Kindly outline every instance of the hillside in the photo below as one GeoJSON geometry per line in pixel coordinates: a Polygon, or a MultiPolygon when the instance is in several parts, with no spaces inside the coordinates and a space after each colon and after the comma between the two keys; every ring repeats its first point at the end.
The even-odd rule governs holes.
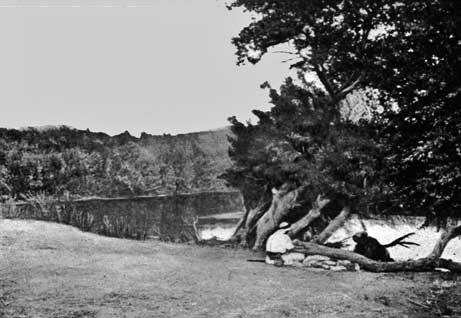
{"type": "Polygon", "coordinates": [[[103,133],[76,129],[64,126],[59,127],[29,128],[20,130],[0,128],[0,194],[4,200],[8,198],[19,198],[30,195],[42,195],[58,197],[67,196],[75,197],[88,196],[117,196],[166,193],[223,190],[227,189],[223,181],[217,178],[230,164],[227,135],[231,133],[228,128],[210,131],[176,135],[165,135],[157,136],[144,133],[138,138],[126,132],[113,136],[103,133]]]}

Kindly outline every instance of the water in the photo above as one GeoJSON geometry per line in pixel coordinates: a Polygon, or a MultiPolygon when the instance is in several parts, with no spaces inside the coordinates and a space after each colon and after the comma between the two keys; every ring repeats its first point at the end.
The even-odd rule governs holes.
{"type": "Polygon", "coordinates": [[[226,240],[230,239],[236,228],[237,223],[242,216],[244,212],[230,212],[232,213],[227,213],[205,216],[200,218],[197,226],[200,238],[206,240],[210,239],[215,238],[219,240],[226,240]]]}
{"type": "Polygon", "coordinates": [[[209,239],[214,238],[221,240],[226,240],[230,239],[232,235],[236,228],[236,224],[221,224],[218,223],[214,224],[206,224],[202,226],[199,227],[199,232],[200,238],[205,240],[209,239]]]}

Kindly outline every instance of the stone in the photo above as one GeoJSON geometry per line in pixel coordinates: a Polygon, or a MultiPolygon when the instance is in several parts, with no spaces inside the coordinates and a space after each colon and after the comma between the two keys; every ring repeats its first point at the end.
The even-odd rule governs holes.
{"type": "Polygon", "coordinates": [[[330,270],[335,271],[345,271],[348,269],[344,266],[340,265],[335,265],[337,266],[332,266],[331,265],[330,270]]]}
{"type": "Polygon", "coordinates": [[[331,268],[332,267],[326,264],[322,264],[322,266],[321,267],[327,270],[330,270],[331,268]]]}
{"type": "Polygon", "coordinates": [[[337,263],[338,265],[345,266],[345,267],[352,266],[352,262],[348,260],[338,260],[337,263]]]}
{"type": "Polygon", "coordinates": [[[337,262],[332,260],[324,260],[326,261],[322,261],[322,263],[330,266],[336,266],[337,264],[337,262]]]}
{"type": "Polygon", "coordinates": [[[332,260],[329,257],[320,255],[308,255],[304,260],[304,262],[322,261],[332,260]]]}
{"type": "Polygon", "coordinates": [[[291,252],[293,253],[284,254],[282,255],[282,259],[285,265],[291,265],[296,262],[303,262],[304,258],[304,254],[296,252],[291,252]]]}

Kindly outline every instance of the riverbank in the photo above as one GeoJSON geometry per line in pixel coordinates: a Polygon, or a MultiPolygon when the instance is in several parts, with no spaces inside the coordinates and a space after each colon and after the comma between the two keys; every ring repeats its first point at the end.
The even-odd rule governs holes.
{"type": "Polygon", "coordinates": [[[139,241],[110,238],[82,232],[75,228],[59,224],[35,221],[0,219],[0,317],[74,317],[116,317],[179,317],[227,317],[275,317],[434,317],[434,309],[448,306],[454,317],[461,315],[461,304],[455,302],[456,298],[428,307],[427,303],[436,291],[445,290],[460,299],[461,289],[458,283],[459,278],[443,273],[378,274],[363,272],[341,272],[319,271],[303,268],[280,268],[258,263],[247,262],[247,258],[261,258],[248,250],[165,243],[157,241],[139,241]]]}

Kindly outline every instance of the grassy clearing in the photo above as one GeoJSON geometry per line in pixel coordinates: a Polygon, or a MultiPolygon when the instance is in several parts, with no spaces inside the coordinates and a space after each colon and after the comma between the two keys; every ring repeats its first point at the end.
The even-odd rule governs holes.
{"type": "Polygon", "coordinates": [[[202,318],[211,317],[229,318],[236,317],[431,317],[448,312],[454,317],[461,316],[460,304],[450,295],[459,295],[461,291],[457,277],[439,273],[377,274],[362,272],[328,272],[299,268],[278,268],[259,263],[250,263],[245,259],[261,257],[243,250],[161,243],[156,241],[135,241],[109,238],[82,232],[69,226],[36,221],[0,220],[0,317],[74,318],[81,317],[192,317],[202,318]]]}

